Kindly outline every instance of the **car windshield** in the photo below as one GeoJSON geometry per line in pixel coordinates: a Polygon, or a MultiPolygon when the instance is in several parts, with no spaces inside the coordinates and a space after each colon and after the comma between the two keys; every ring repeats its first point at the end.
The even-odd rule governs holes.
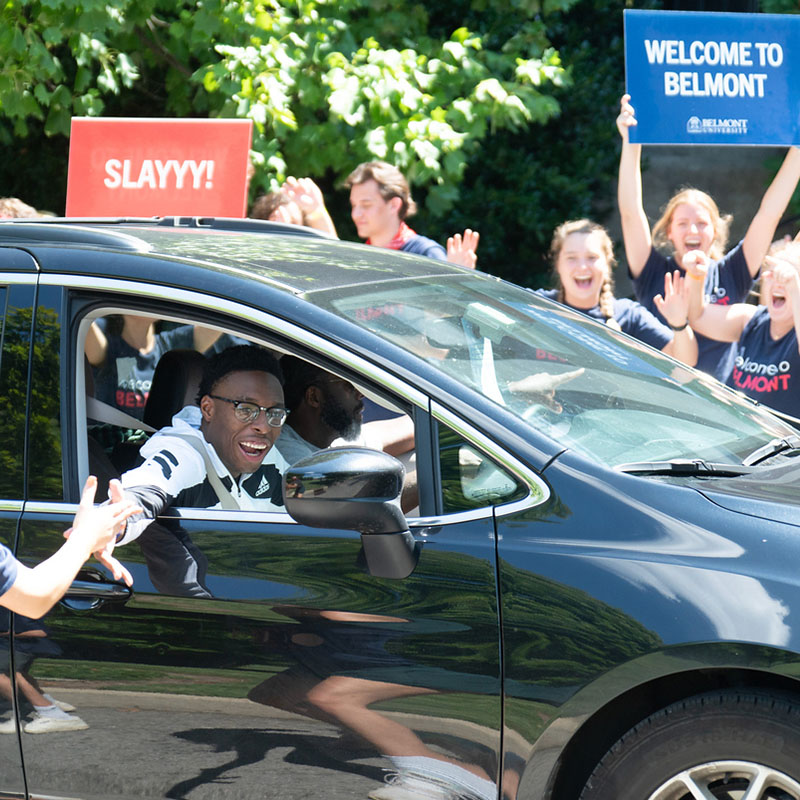
{"type": "Polygon", "coordinates": [[[458,274],[357,286],[307,293],[308,299],[416,355],[458,381],[526,420],[531,427],[591,458],[612,467],[633,462],[701,459],[711,462],[738,463],[759,446],[792,433],[790,426],[699,372],[687,368],[642,343],[514,285],[478,274],[458,274]]]}

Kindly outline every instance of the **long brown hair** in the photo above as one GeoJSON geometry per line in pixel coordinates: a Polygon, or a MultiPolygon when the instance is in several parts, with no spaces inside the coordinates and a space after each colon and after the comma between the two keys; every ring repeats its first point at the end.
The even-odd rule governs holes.
{"type": "Polygon", "coordinates": [[[679,205],[686,204],[698,206],[705,210],[709,215],[714,229],[714,237],[708,254],[712,260],[718,260],[724,255],[727,244],[730,224],[732,220],[732,215],[721,215],[718,206],[711,196],[700,190],[693,188],[684,188],[673,196],[664,207],[660,217],[653,227],[652,232],[654,244],[658,247],[672,248],[672,244],[668,237],[668,232],[676,209],[679,205]]]}
{"type": "Polygon", "coordinates": [[[598,233],[604,257],[608,266],[608,272],[606,278],[601,287],[599,302],[599,307],[603,316],[607,321],[613,319],[614,288],[612,271],[616,263],[613,250],[613,244],[609,235],[604,227],[588,219],[567,220],[557,227],[554,231],[550,247],[550,254],[554,283],[558,291],[557,301],[564,303],[565,299],[564,289],[557,267],[558,259],[567,237],[572,234],[589,234],[598,233]]]}

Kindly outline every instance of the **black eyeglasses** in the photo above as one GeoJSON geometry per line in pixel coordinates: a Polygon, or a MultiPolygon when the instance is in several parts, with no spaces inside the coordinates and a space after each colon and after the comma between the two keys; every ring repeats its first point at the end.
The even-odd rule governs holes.
{"type": "Polygon", "coordinates": [[[234,406],[234,414],[238,420],[249,423],[254,422],[262,411],[265,413],[267,423],[272,427],[278,428],[283,426],[288,413],[286,408],[277,406],[271,407],[263,407],[251,402],[231,399],[226,397],[214,395],[208,395],[212,398],[230,403],[234,406]]]}

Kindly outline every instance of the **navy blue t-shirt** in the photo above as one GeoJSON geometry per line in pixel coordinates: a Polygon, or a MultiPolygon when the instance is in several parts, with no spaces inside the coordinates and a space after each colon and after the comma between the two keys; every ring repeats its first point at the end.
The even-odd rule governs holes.
{"type": "Polygon", "coordinates": [[[735,361],[727,384],[766,406],[796,417],[800,415],[800,358],[796,334],[793,328],[778,340],[771,339],[770,330],[770,319],[766,306],[759,306],[751,320],[746,324],[739,341],[735,346],[735,361]]]}
{"type": "MultiPolygon", "coordinates": [[[[673,338],[673,334],[670,328],[661,322],[640,303],[626,298],[615,298],[613,304],[613,318],[619,325],[623,332],[661,351],[673,338]]],[[[605,318],[598,305],[588,309],[578,309],[563,303],[574,310],[579,311],[599,321],[604,322],[605,318]]],[[[552,300],[557,300],[559,292],[555,289],[539,289],[534,293],[552,300]]]]}
{"type": "Polygon", "coordinates": [[[16,580],[18,572],[18,563],[9,549],[0,543],[0,595],[4,594],[9,590],[16,580]]]}
{"type": "Polygon", "coordinates": [[[419,234],[415,234],[406,241],[400,249],[403,252],[421,255],[438,260],[447,261],[447,254],[445,248],[432,239],[419,234]]]}
{"type": "Polygon", "coordinates": [[[154,347],[148,354],[142,354],[132,347],[120,337],[107,334],[107,318],[101,318],[96,321],[108,340],[106,360],[95,372],[95,395],[97,399],[121,410],[139,419],[143,416],[145,402],[149,393],[155,367],[162,355],[169,350],[180,348],[192,349],[194,345],[194,327],[188,324],[156,334],[154,347]]]}
{"type": "MultiPolygon", "coordinates": [[[[753,283],[742,249],[741,241],[721,259],[710,264],[704,287],[705,303],[727,305],[745,301],[753,283]]],[[[637,278],[632,278],[634,290],[637,300],[661,321],[665,322],[653,302],[653,296],[664,293],[664,279],[667,272],[671,273],[679,268],[673,256],[666,257],[653,248],[641,273],[637,278]]],[[[697,368],[710,374],[722,381],[726,380],[733,366],[734,344],[711,339],[695,333],[698,346],[698,357],[697,368]]]]}

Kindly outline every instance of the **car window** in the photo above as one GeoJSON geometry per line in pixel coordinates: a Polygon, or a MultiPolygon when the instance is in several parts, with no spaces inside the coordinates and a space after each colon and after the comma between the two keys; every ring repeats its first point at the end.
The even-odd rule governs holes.
{"type": "Polygon", "coordinates": [[[26,408],[26,381],[31,320],[30,307],[26,308],[15,305],[23,300],[17,299],[4,285],[0,290],[0,307],[2,311],[2,351],[0,358],[0,401],[4,405],[0,414],[0,456],[3,466],[0,470],[0,499],[23,499],[23,461],[26,408]]]}
{"type": "Polygon", "coordinates": [[[24,497],[57,501],[63,499],[60,416],[60,386],[59,363],[60,327],[57,293],[44,288],[40,291],[40,305],[34,321],[33,312],[34,287],[30,285],[15,285],[3,289],[0,301],[3,310],[2,359],[0,366],[0,401],[3,405],[0,415],[1,440],[0,497],[7,499],[20,499],[24,497]],[[24,458],[28,460],[28,483],[26,492],[24,477],[24,458]],[[26,425],[30,441],[37,443],[25,450],[26,425]],[[34,355],[29,362],[30,346],[34,355]]]}
{"type": "MultiPolygon", "coordinates": [[[[96,474],[100,480],[99,496],[105,496],[107,481],[142,463],[141,448],[149,440],[153,431],[171,423],[172,416],[187,405],[195,405],[204,358],[192,345],[211,342],[204,352],[207,357],[234,345],[254,343],[265,346],[282,361],[292,358],[314,370],[325,370],[326,380],[316,381],[332,396],[339,396],[364,406],[364,421],[358,434],[344,432],[330,446],[354,445],[386,450],[401,458],[410,473],[416,469],[412,420],[405,403],[354,377],[352,383],[343,376],[330,372],[336,366],[288,356],[284,351],[297,346],[293,343],[260,340],[255,336],[244,337],[232,331],[197,325],[188,317],[156,318],[120,308],[96,309],[85,317],[80,329],[77,357],[76,386],[86,387],[79,427],[85,429],[86,435],[79,475],[96,474]],[[147,352],[137,352],[130,344],[144,341],[148,343],[147,352]],[[197,330],[203,331],[205,338],[199,342],[194,335],[197,330]]],[[[309,452],[312,447],[285,425],[274,447],[290,465],[309,452]]],[[[287,398],[291,395],[288,368],[284,393],[287,398]]]]}
{"type": "Polygon", "coordinates": [[[791,429],[774,417],[701,373],[689,369],[640,342],[520,288],[498,280],[489,286],[478,276],[467,274],[382,283],[379,288],[367,284],[307,293],[308,299],[423,359],[436,370],[517,415],[532,428],[604,465],[683,458],[736,462],[770,439],[790,435],[791,429]]]}
{"type": "Polygon", "coordinates": [[[41,286],[39,291],[32,345],[31,374],[31,388],[29,419],[29,441],[36,443],[29,447],[27,476],[29,499],[59,501],[65,498],[62,464],[61,398],[62,380],[60,365],[61,325],[61,291],[55,287],[41,286]]]}
{"type": "Polygon", "coordinates": [[[527,489],[504,469],[455,432],[439,424],[439,459],[441,474],[443,512],[450,513],[492,506],[520,499],[525,496],[527,489]]]}

